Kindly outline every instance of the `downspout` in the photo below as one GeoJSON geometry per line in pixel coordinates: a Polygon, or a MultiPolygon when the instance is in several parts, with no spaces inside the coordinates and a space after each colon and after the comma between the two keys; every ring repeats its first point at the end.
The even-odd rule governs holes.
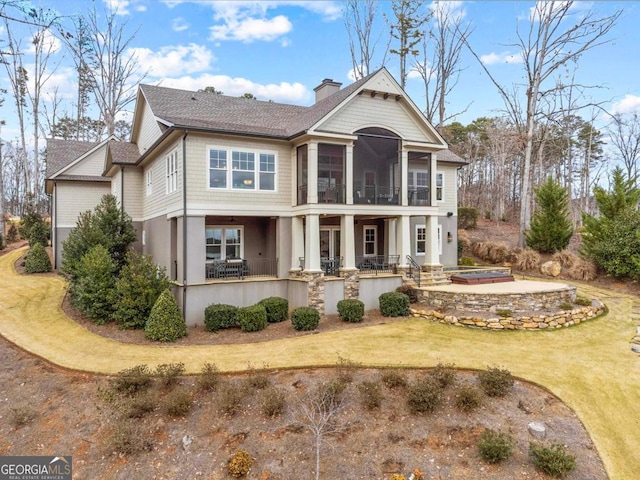
{"type": "Polygon", "coordinates": [[[187,280],[187,193],[186,189],[187,185],[186,172],[186,139],[189,131],[185,129],[182,139],[182,155],[183,183],[182,187],[183,193],[183,245],[182,253],[183,273],[183,287],[182,310],[183,317],[186,321],[187,280]]]}
{"type": "Polygon", "coordinates": [[[51,236],[52,240],[52,245],[54,253],[54,270],[57,270],[57,259],[58,255],[57,242],[57,225],[58,221],[57,208],[57,181],[53,181],[54,185],[52,198],[53,208],[53,214],[52,216],[54,220],[52,226],[52,232],[51,236]]]}
{"type": "Polygon", "coordinates": [[[121,168],[121,183],[120,187],[121,191],[120,190],[121,200],[121,211],[123,214],[124,210],[124,165],[122,165],[121,168]]]}

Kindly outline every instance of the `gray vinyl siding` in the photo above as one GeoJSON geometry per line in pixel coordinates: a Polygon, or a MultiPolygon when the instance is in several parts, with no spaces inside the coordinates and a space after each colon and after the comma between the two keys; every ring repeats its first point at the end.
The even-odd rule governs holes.
{"type": "Polygon", "coordinates": [[[141,197],[142,215],[144,219],[154,218],[165,213],[165,215],[174,213],[182,208],[182,145],[181,141],[175,141],[144,168],[140,181],[139,194],[141,197]],[[178,158],[178,181],[177,190],[167,195],[166,186],[167,182],[166,175],[166,166],[167,156],[177,150],[178,158]],[[146,188],[146,184],[147,172],[151,169],[153,178],[151,195],[147,195],[146,188]]]}
{"type": "Polygon", "coordinates": [[[141,110],[141,114],[140,131],[137,137],[136,142],[140,152],[142,153],[152,146],[155,141],[161,136],[162,132],[153,114],[146,103],[143,101],[135,108],[141,110]]]}
{"type": "Polygon", "coordinates": [[[100,202],[102,196],[111,193],[111,185],[107,182],[64,182],[58,181],[56,185],[56,196],[57,200],[56,211],[57,216],[56,221],[56,227],[66,227],[70,228],[75,227],[77,220],[79,214],[88,210],[93,210],[100,202]]]}

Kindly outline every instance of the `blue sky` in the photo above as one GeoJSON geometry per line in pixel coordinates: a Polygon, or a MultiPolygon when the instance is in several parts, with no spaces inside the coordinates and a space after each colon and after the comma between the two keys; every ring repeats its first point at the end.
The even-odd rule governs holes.
{"type": "MultiPolygon", "coordinates": [[[[342,3],[337,1],[237,1],[177,0],[95,0],[99,10],[109,6],[118,10],[120,20],[127,23],[129,33],[138,30],[132,45],[141,70],[147,72],[146,83],[193,90],[212,86],[226,94],[240,96],[248,91],[263,100],[309,105],[313,103],[313,89],[324,77],[348,84],[352,67],[348,47],[348,39],[342,15],[342,3]]],[[[577,3],[576,12],[590,7],[605,16],[623,8],[624,12],[610,36],[612,42],[587,53],[581,58],[575,78],[581,83],[601,87],[586,92],[592,101],[601,102],[607,111],[640,111],[640,28],[640,2],[582,2],[577,3]]],[[[526,29],[526,19],[534,2],[492,1],[447,2],[472,25],[471,44],[497,79],[507,86],[521,81],[524,69],[518,62],[517,49],[508,45],[515,42],[517,25],[526,29]]],[[[503,104],[494,87],[475,59],[466,51],[461,59],[463,68],[458,85],[448,100],[450,112],[467,111],[456,119],[465,124],[478,117],[498,115],[503,104]]],[[[60,47],[50,60],[52,76],[44,88],[51,93],[55,87],[66,102],[60,109],[73,113],[74,73],[66,53],[60,47]]],[[[91,3],[84,0],[49,0],[43,4],[66,16],[84,13],[91,3]]],[[[0,116],[7,124],[2,131],[3,140],[12,139],[18,134],[11,119],[14,115],[11,98],[6,97],[0,116]]],[[[421,78],[409,78],[406,90],[421,110],[425,104],[421,78]]],[[[389,32],[383,14],[391,15],[390,2],[380,1],[377,28],[385,35],[389,32]]],[[[386,66],[397,79],[399,70],[397,56],[387,56],[386,66]]],[[[0,84],[7,86],[6,73],[0,68],[0,84]]],[[[28,33],[23,31],[23,45],[28,45],[28,33]]],[[[23,59],[28,68],[29,54],[27,50],[23,59]]],[[[6,37],[4,29],[0,27],[0,41],[6,37]]],[[[373,62],[379,67],[381,56],[373,62]]]]}

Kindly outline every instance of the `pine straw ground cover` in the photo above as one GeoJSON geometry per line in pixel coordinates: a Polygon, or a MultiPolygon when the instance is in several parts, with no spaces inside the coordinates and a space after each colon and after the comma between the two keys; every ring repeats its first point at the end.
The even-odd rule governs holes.
{"type": "MultiPolygon", "coordinates": [[[[338,356],[370,366],[403,365],[413,367],[432,367],[441,362],[450,363],[465,369],[482,369],[490,365],[505,366],[516,376],[543,386],[571,407],[587,428],[611,479],[640,478],[640,462],[634,461],[640,448],[640,430],[636,409],[640,402],[640,378],[637,374],[638,356],[629,351],[629,341],[636,329],[630,314],[638,297],[580,285],[580,294],[601,298],[610,309],[608,316],[569,329],[538,332],[481,332],[410,319],[395,322],[271,341],[260,344],[260,349],[254,344],[182,346],[174,347],[124,344],[95,335],[64,315],[60,307],[64,294],[64,281],[50,276],[20,276],[12,268],[21,251],[0,257],[0,334],[22,348],[63,367],[75,370],[113,373],[138,364],[146,364],[154,368],[159,364],[184,362],[187,373],[197,373],[205,362],[214,362],[225,372],[239,372],[251,365],[267,364],[273,369],[335,365],[338,356]]],[[[410,419],[400,423],[411,431],[410,419]]]]}

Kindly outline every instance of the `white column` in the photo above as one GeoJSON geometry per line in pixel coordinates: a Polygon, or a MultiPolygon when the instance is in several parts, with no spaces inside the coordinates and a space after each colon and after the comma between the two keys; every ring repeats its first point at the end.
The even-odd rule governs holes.
{"type": "Polygon", "coordinates": [[[317,272],[321,272],[320,257],[320,242],[319,219],[319,215],[315,214],[311,214],[306,216],[305,232],[306,236],[305,241],[305,265],[304,270],[308,271],[317,272]]]}
{"type": "Polygon", "coordinates": [[[426,252],[424,265],[431,266],[440,266],[439,255],[438,232],[438,216],[427,216],[425,225],[426,229],[427,250],[426,252]]]}
{"type": "Polygon", "coordinates": [[[318,203],[318,146],[317,142],[310,142],[308,145],[308,183],[307,204],[313,204],[318,203]]]}
{"type": "Polygon", "coordinates": [[[354,215],[347,214],[341,217],[341,244],[340,249],[344,259],[343,264],[343,269],[355,269],[355,246],[354,223],[354,215]]]}
{"type": "Polygon", "coordinates": [[[436,152],[431,154],[430,171],[431,169],[430,177],[431,189],[430,187],[431,206],[437,206],[436,176],[437,172],[437,156],[436,152]]]}
{"type": "MultiPolygon", "coordinates": [[[[400,174],[402,179],[401,186],[401,190],[402,206],[408,206],[408,151],[403,147],[401,151],[400,174]]],[[[403,263],[403,260],[400,261],[403,263]]]]}
{"type": "Polygon", "coordinates": [[[291,271],[300,270],[300,258],[305,256],[303,216],[296,216],[291,219],[292,224],[291,227],[291,271]]]}
{"type": "Polygon", "coordinates": [[[400,256],[399,262],[400,266],[407,266],[407,262],[406,257],[411,254],[410,220],[410,216],[406,215],[399,216],[399,227],[396,231],[397,235],[397,241],[398,253],[400,256]]]}
{"type": "MultiPolygon", "coordinates": [[[[399,254],[397,246],[397,218],[389,218],[388,221],[388,228],[389,232],[388,237],[388,255],[395,255],[399,254]]],[[[401,258],[398,263],[403,263],[401,258]]]]}
{"type": "Polygon", "coordinates": [[[353,143],[351,142],[346,145],[345,173],[346,195],[346,204],[353,204],[353,143]]]}

